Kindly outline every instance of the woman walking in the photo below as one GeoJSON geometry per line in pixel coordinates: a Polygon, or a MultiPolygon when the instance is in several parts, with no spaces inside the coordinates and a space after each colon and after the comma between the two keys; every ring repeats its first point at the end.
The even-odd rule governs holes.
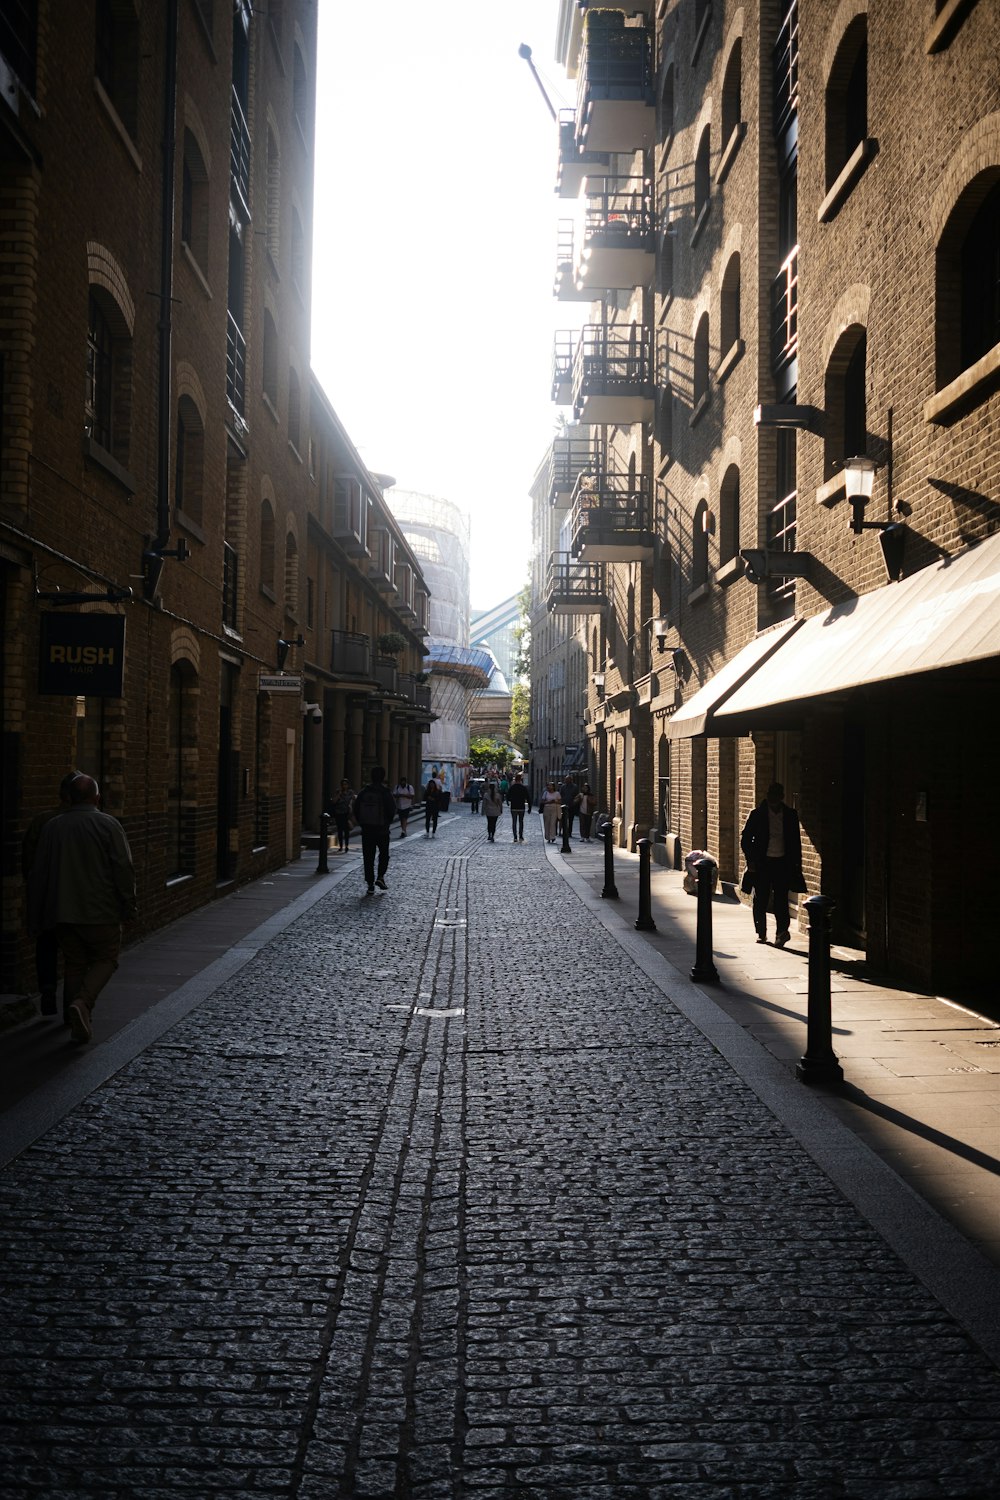
{"type": "Polygon", "coordinates": [[[350,824],[355,794],[346,778],[341,780],[339,790],[331,800],[330,811],[335,821],[337,833],[337,844],[338,852],[349,852],[350,824]]]}
{"type": "Polygon", "coordinates": [[[482,811],[486,818],[488,841],[494,842],[497,822],[503,811],[503,801],[498,787],[495,782],[490,782],[487,787],[482,799],[482,811]]]}
{"type": "Polygon", "coordinates": [[[547,842],[554,843],[557,837],[562,807],[562,799],[554,781],[549,780],[540,800],[544,830],[544,835],[547,842]]]}
{"type": "Polygon", "coordinates": [[[578,803],[580,830],[580,837],[583,842],[591,842],[592,819],[598,803],[586,781],[580,791],[578,803]]]}

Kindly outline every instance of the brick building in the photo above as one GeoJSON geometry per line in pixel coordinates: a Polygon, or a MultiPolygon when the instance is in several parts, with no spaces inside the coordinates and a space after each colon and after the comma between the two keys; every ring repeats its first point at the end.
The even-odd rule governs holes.
{"type": "Polygon", "coordinates": [[[889,971],[921,983],[977,986],[993,974],[987,915],[1000,846],[993,721],[1000,643],[1000,77],[996,64],[998,0],[840,0],[648,0],[619,11],[559,0],[557,54],[577,89],[576,107],[559,118],[556,187],[567,203],[557,251],[556,297],[590,304],[583,332],[556,337],[553,394],[584,430],[553,503],[564,511],[564,548],[554,559],[549,605],[573,602],[588,634],[588,730],[604,796],[626,844],[653,830],[673,859],[691,847],[708,848],[735,880],[743,820],[770,780],[781,779],[803,822],[808,885],[835,898],[834,933],[889,971]]]}
{"type": "Polygon", "coordinates": [[[53,802],[60,777],[75,764],[101,780],[105,807],[124,822],[140,877],[140,933],[298,854],[303,817],[310,826],[343,773],[357,785],[376,758],[415,776],[427,707],[416,680],[425,651],[427,592],[418,563],[309,368],[316,5],[169,0],[161,6],[99,3],[60,9],[36,0],[6,9],[0,25],[0,610],[3,622],[2,929],[0,992],[31,989],[17,853],[26,821],[53,802]]]}

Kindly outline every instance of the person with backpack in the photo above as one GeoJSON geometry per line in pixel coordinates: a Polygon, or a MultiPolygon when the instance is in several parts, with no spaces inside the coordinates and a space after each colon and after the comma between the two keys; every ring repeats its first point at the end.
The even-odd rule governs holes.
{"type": "Polygon", "coordinates": [[[376,765],[371,772],[371,780],[356,796],[354,804],[354,816],[361,832],[364,876],[368,895],[373,895],[376,885],[383,891],[387,889],[385,878],[390,856],[390,826],[396,811],[395,801],[385,784],[385,769],[376,765]],[[375,866],[376,851],[378,855],[378,869],[376,877],[375,866]]]}
{"type": "Polygon", "coordinates": [[[429,779],[424,790],[425,833],[425,837],[434,837],[436,833],[441,803],[441,784],[433,774],[429,779]]]}

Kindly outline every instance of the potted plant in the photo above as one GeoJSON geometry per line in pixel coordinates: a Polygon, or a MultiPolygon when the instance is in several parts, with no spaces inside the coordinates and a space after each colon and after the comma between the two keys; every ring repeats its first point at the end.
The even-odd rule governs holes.
{"type": "Polygon", "coordinates": [[[382,655],[396,657],[405,649],[406,640],[400,633],[393,631],[378,634],[377,641],[378,650],[382,655]]]}

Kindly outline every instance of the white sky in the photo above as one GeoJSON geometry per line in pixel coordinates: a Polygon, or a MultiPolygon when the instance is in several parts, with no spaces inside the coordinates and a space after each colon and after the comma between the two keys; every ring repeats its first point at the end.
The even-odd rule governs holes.
{"type": "Polygon", "coordinates": [[[553,59],[557,0],[423,0],[378,0],[378,4],[325,0],[320,4],[313,288],[312,365],[369,469],[394,475],[400,488],[445,496],[469,513],[472,525],[472,607],[487,609],[521,588],[528,575],[531,545],[529,485],[555,431],[556,408],[549,397],[553,330],[580,324],[579,304],[557,304],[552,297],[557,219],[571,217],[572,205],[555,197],[556,129],[518,45],[526,42],[556,108],[573,103],[565,77],[553,59]]]}

